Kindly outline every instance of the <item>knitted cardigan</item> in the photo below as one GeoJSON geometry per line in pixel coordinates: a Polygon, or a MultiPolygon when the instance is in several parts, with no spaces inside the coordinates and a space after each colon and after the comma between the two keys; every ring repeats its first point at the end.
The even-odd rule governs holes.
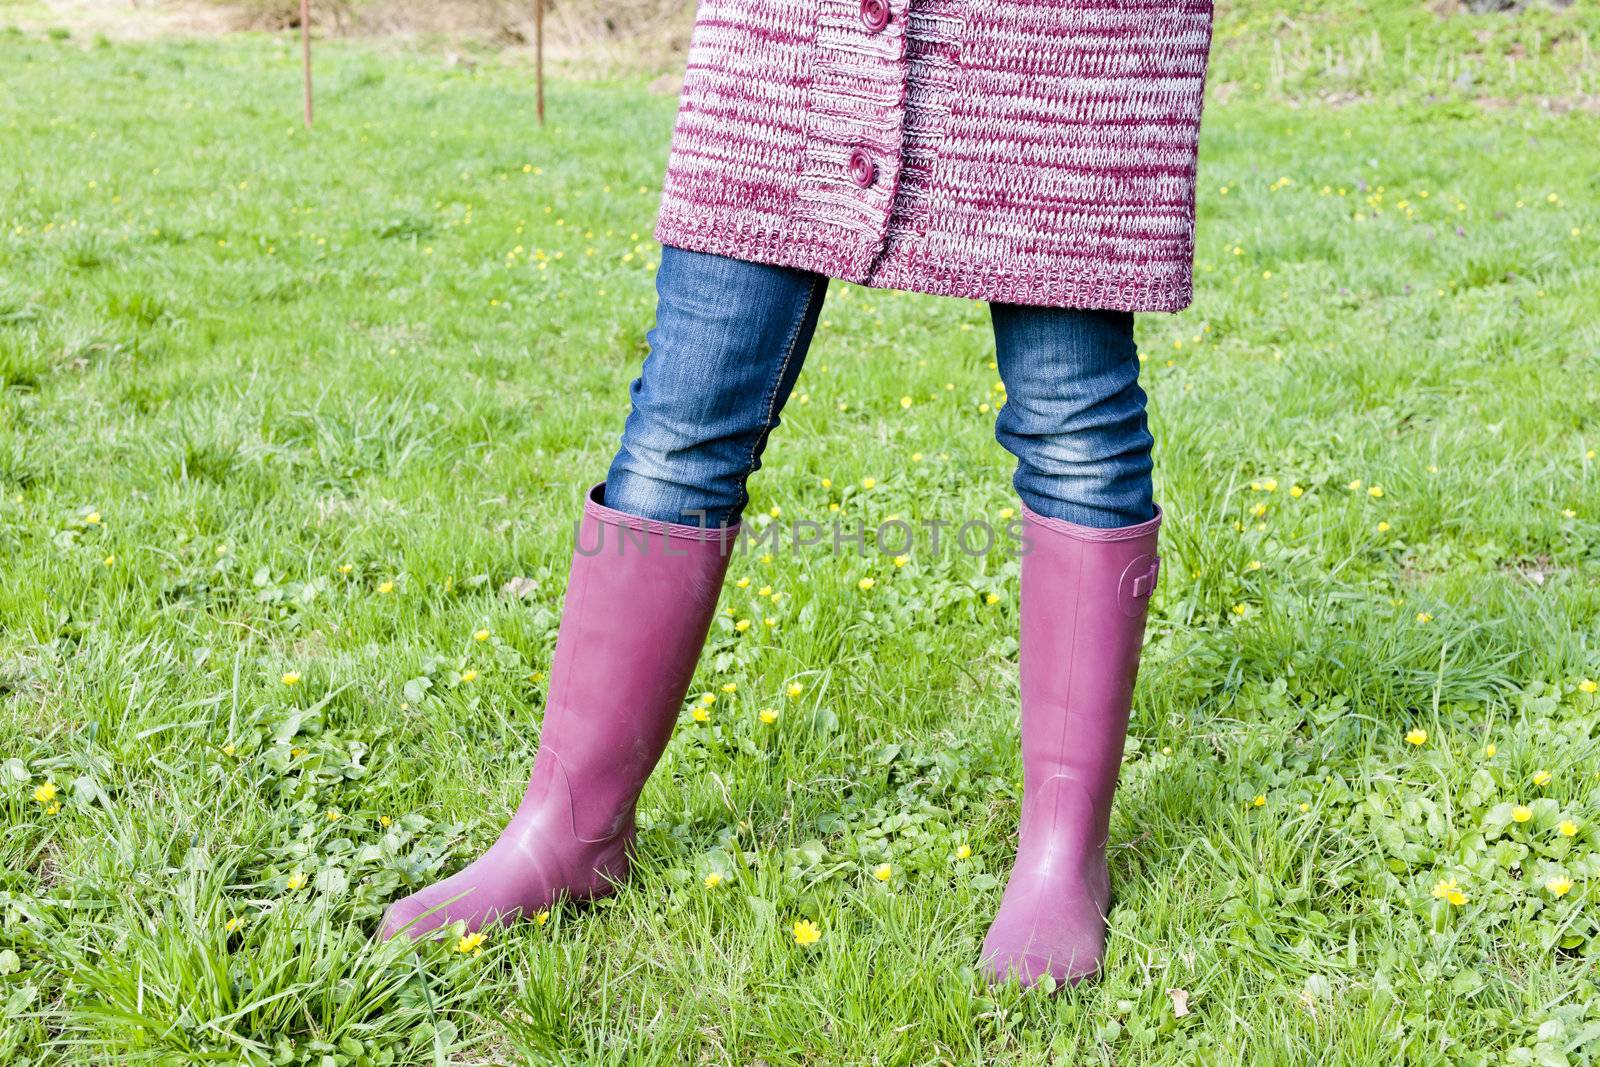
{"type": "Polygon", "coordinates": [[[655,235],[662,244],[806,270],[871,286],[1036,305],[1135,310],[1179,310],[1191,301],[1196,148],[1211,27],[1211,0],[700,0],[655,235]]]}

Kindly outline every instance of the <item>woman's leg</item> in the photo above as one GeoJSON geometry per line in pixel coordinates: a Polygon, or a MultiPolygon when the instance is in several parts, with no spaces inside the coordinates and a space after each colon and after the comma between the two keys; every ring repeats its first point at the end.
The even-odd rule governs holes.
{"type": "Polygon", "coordinates": [[[828,279],[821,275],[666,247],[659,267],[657,322],[649,337],[651,351],[631,388],[632,410],[606,480],[606,504],[626,513],[665,522],[715,526],[736,523],[748,499],[745,480],[759,467],[761,454],[800,371],[820,313],[828,279]]]}
{"type": "Polygon", "coordinates": [[[537,758],[522,803],[496,842],[469,867],[392,905],[383,934],[421,937],[455,921],[472,930],[544,909],[561,898],[605,895],[627,874],[635,804],[676,723],[712,616],[745,496],[745,486],[803,361],[827,283],[820,276],[666,248],[658,276],[659,310],[643,375],[633,386],[634,408],[607,484],[595,487],[585,502],[553,663],[537,758]]]}
{"type": "Polygon", "coordinates": [[[1143,522],[1153,517],[1151,470],[1152,438],[1148,430],[1131,313],[1032,307],[996,304],[991,306],[1000,375],[1006,386],[1006,401],[996,420],[996,440],[1018,459],[1013,485],[1024,503],[1039,515],[1089,527],[1112,528],[1143,522]]]}
{"type": "Polygon", "coordinates": [[[1150,448],[1130,314],[998,306],[993,308],[999,363],[1008,397],[997,419],[997,437],[1019,460],[1014,484],[1023,501],[1024,535],[1021,582],[1021,736],[1024,788],[1017,860],[998,914],[984,942],[983,962],[995,981],[1014,976],[1027,986],[1049,973],[1056,981],[1073,982],[1095,972],[1103,958],[1110,890],[1106,851],[1111,806],[1126,733],[1147,605],[1158,574],[1156,539],[1161,516],[1151,501],[1150,448]]]}

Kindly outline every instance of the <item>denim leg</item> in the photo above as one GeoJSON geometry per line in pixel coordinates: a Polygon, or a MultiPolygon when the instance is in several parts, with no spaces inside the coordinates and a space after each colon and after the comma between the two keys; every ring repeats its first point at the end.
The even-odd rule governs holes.
{"type": "Polygon", "coordinates": [[[996,439],[1018,459],[1013,485],[1024,503],[1038,514],[1090,527],[1113,528],[1144,522],[1154,517],[1151,476],[1153,439],[1148,429],[1131,313],[1034,307],[994,303],[991,307],[999,370],[1006,389],[1006,401],[996,419],[996,439]]]}
{"type": "Polygon", "coordinates": [[[606,480],[605,505],[633,515],[664,522],[716,526],[736,522],[748,500],[746,480],[759,467],[762,451],[798,376],[823,303],[828,279],[818,274],[664,246],[656,278],[658,297],[656,323],[648,335],[649,353],[631,389],[632,409],[606,480]]]}

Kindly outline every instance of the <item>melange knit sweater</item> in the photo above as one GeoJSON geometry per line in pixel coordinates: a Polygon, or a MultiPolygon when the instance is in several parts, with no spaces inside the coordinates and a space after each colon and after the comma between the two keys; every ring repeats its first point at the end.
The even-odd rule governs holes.
{"type": "Polygon", "coordinates": [[[1211,23],[1210,0],[700,0],[656,233],[662,244],[813,271],[867,285],[1025,304],[1136,310],[1178,310],[1191,301],[1196,147],[1211,23]]]}

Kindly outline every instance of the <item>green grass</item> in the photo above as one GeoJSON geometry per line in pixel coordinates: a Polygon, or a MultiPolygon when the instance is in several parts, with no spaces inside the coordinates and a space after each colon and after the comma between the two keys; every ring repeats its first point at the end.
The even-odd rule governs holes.
{"type": "MultiPolygon", "coordinates": [[[[477,957],[373,943],[383,906],[489,843],[526,781],[580,491],[605,470],[652,316],[653,211],[674,103],[634,82],[553,84],[550,127],[534,128],[527,73],[339,44],[321,51],[319,128],[298,130],[296,56],[286,39],[91,47],[33,32],[0,37],[0,976],[0,1061],[363,1064],[446,1062],[1580,1064],[1600,1056],[1600,726],[1600,568],[1600,121],[1567,105],[1593,89],[1586,50],[1527,60],[1509,83],[1461,82],[1457,36],[1513,24],[1477,16],[1441,21],[1389,2],[1365,21],[1380,39],[1417,41],[1415,67],[1275,68],[1273,41],[1320,40],[1356,18],[1309,12],[1286,32],[1260,7],[1233,8],[1222,25],[1202,162],[1197,305],[1139,322],[1156,433],[1166,556],[1113,831],[1117,906],[1104,978],[1052,998],[984,988],[973,962],[1009,863],[1017,813],[1015,563],[924,552],[904,567],[813,552],[738,559],[695,691],[721,692],[708,724],[685,720],[643,800],[639,876],[615,899],[492,936],[477,957]],[[822,943],[799,949],[788,930],[801,917],[821,925],[822,943]],[[1433,896],[1454,878],[1466,903],[1433,896]]],[[[995,517],[1011,505],[1006,458],[991,440],[995,374],[984,307],[837,285],[809,364],[753,492],[788,518],[995,517]]],[[[1581,7],[1531,13],[1575,50],[1596,19],[1581,7]]]]}

